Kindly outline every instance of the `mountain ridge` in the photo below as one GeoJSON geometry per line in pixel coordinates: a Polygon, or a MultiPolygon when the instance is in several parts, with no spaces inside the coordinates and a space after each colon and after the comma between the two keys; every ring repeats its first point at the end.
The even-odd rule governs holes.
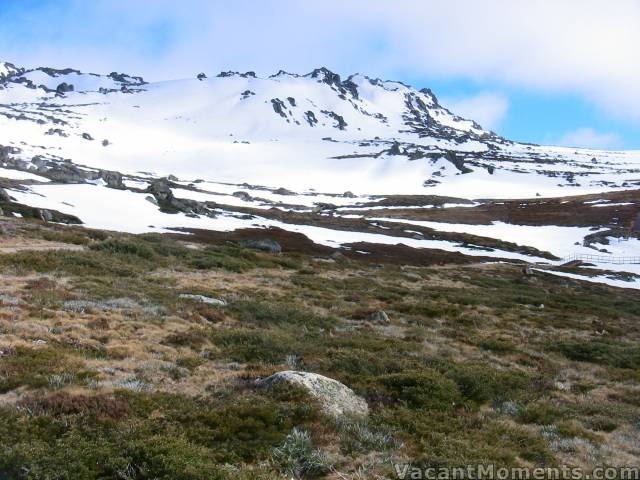
{"type": "MultiPolygon", "coordinates": [[[[365,253],[395,245],[513,261],[557,262],[569,255],[591,255],[594,250],[616,256],[635,251],[635,242],[611,247],[611,239],[629,238],[629,226],[638,207],[633,192],[640,187],[640,152],[613,152],[522,144],[507,140],[444,108],[431,90],[354,74],[344,77],[323,67],[302,75],[281,72],[262,78],[251,72],[225,72],[209,77],[204,72],[187,79],[152,82],[123,73],[87,74],[74,69],[22,68],[2,62],[0,82],[0,188],[4,188],[0,207],[9,215],[30,216],[59,223],[82,223],[88,227],[135,233],[178,231],[182,232],[280,229],[305,236],[323,246],[354,248],[365,253]],[[561,205],[579,212],[580,221],[573,221],[561,205]],[[539,240],[545,237],[558,239],[555,244],[539,240]],[[544,222],[544,211],[549,212],[549,223],[544,222]],[[526,224],[510,224],[511,218],[526,224]]],[[[635,269],[622,266],[626,275],[635,269]]]]}
{"type": "Polygon", "coordinates": [[[458,116],[442,106],[429,88],[418,90],[401,82],[374,79],[357,73],[344,78],[323,66],[303,75],[281,71],[267,77],[259,77],[253,72],[223,72],[209,79],[204,72],[188,79],[148,82],[141,77],[114,72],[106,75],[83,73],[75,69],[23,68],[4,62],[0,86],[0,120],[5,119],[0,144],[20,150],[20,160],[33,167],[33,158],[43,156],[54,162],[65,159],[92,167],[132,174],[138,171],[196,179],[201,176],[232,183],[259,183],[291,189],[340,192],[349,190],[370,194],[429,194],[487,198],[499,193],[513,183],[523,188],[522,197],[564,195],[567,188],[583,193],[636,185],[637,157],[632,153],[613,153],[516,143],[483,129],[475,122],[458,116]],[[271,180],[264,172],[256,175],[262,164],[277,172],[271,180]],[[330,179],[326,173],[339,170],[341,174],[330,179]],[[450,185],[459,183],[464,194],[454,190],[450,185]]]}

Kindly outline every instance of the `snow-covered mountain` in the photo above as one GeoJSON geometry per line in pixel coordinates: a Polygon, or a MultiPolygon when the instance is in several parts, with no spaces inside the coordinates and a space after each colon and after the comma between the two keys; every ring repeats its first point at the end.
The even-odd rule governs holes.
{"type": "MultiPolygon", "coordinates": [[[[0,178],[12,201],[35,208],[53,210],[76,217],[89,226],[136,232],[182,227],[229,230],[251,226],[275,226],[304,233],[317,242],[336,245],[361,241],[460,251],[472,255],[487,255],[487,250],[431,236],[428,240],[419,230],[400,230],[402,239],[384,230],[392,228],[371,222],[366,233],[341,225],[328,228],[320,226],[324,214],[340,219],[371,218],[385,196],[404,207],[429,208],[454,203],[456,208],[480,205],[479,199],[547,198],[637,189],[640,184],[640,152],[611,152],[530,145],[509,141],[444,108],[429,89],[418,90],[399,82],[374,79],[358,74],[344,78],[323,67],[302,76],[281,71],[265,79],[248,73],[228,72],[208,76],[203,73],[186,79],[149,83],[139,77],[115,72],[105,75],[47,68],[27,69],[0,62],[0,178]],[[305,212],[319,215],[314,224],[291,216],[305,212]],[[430,196],[453,197],[434,201],[430,196]]],[[[531,251],[498,251],[502,258],[531,259],[531,251]]],[[[590,231],[575,231],[562,237],[579,243],[590,231]]],[[[492,237],[524,244],[521,234],[496,236],[492,237]]],[[[468,228],[450,226],[449,232],[472,231],[468,228]]],[[[556,257],[572,251],[558,248],[556,257]]],[[[594,228],[605,228],[601,220],[594,228]]]]}
{"type": "Polygon", "coordinates": [[[134,174],[145,171],[156,176],[174,175],[185,180],[205,179],[222,182],[258,184],[300,191],[311,189],[328,193],[354,192],[360,194],[432,194],[474,197],[502,197],[569,194],[568,190],[594,191],[627,186],[640,180],[640,155],[619,154],[514,144],[444,109],[428,89],[418,91],[404,84],[354,75],[345,80],[323,67],[303,76],[280,72],[268,78],[258,78],[252,73],[224,72],[212,78],[204,77],[148,84],[141,78],[115,73],[107,75],[83,74],[75,70],[34,69],[26,70],[4,63],[0,69],[0,144],[20,148],[19,158],[29,162],[35,155],[53,160],[68,159],[76,164],[134,174]]]}

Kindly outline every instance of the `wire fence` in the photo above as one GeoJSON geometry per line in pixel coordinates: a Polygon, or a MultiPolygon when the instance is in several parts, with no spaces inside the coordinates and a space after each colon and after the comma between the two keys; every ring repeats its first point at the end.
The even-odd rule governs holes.
{"type": "Polygon", "coordinates": [[[614,256],[602,255],[580,254],[574,254],[564,258],[565,262],[578,261],[582,261],[599,263],[612,264],[616,264],[620,265],[625,264],[640,264],[640,256],[614,256]]]}

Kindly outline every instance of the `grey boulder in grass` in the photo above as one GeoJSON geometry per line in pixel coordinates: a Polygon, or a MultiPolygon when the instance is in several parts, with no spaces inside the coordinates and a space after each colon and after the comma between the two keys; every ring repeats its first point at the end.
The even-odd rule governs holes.
{"type": "Polygon", "coordinates": [[[306,391],[310,396],[319,402],[323,411],[328,415],[337,418],[343,415],[361,417],[368,415],[368,406],[365,400],[356,394],[353,390],[341,383],[333,379],[317,374],[309,372],[293,371],[282,371],[270,376],[262,381],[263,385],[270,387],[279,384],[285,384],[299,387],[306,391]]]}
{"type": "Polygon", "coordinates": [[[178,298],[183,299],[190,300],[211,305],[221,306],[225,306],[227,305],[226,301],[219,299],[208,297],[203,295],[191,294],[180,294],[178,298]]]}
{"type": "Polygon", "coordinates": [[[251,239],[241,240],[239,243],[240,246],[244,248],[254,249],[268,252],[278,254],[282,253],[282,248],[279,243],[274,240],[267,238],[262,238],[258,239],[251,239]]]}

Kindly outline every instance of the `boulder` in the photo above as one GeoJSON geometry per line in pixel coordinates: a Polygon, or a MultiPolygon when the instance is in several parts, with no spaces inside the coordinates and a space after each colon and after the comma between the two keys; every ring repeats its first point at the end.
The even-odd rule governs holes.
{"type": "Polygon", "coordinates": [[[65,93],[74,91],[74,86],[75,85],[64,82],[57,86],[56,91],[59,94],[63,94],[65,93]]]}
{"type": "MultiPolygon", "coordinates": [[[[168,178],[162,178],[153,180],[145,192],[151,193],[155,201],[162,211],[166,213],[175,213],[182,212],[190,216],[200,215],[215,216],[208,209],[204,203],[188,199],[179,199],[174,197],[168,178]]],[[[154,202],[147,197],[148,201],[154,202]]]]}
{"type": "Polygon", "coordinates": [[[8,193],[2,188],[0,188],[0,201],[5,202],[12,202],[12,200],[8,193]]]}
{"type": "Polygon", "coordinates": [[[343,384],[333,379],[317,374],[309,372],[293,371],[282,371],[271,376],[262,381],[265,387],[270,387],[280,384],[295,386],[303,389],[309,396],[318,401],[322,409],[327,415],[338,418],[344,415],[362,417],[368,415],[368,406],[365,400],[356,394],[349,388],[343,384]]]}
{"type": "Polygon", "coordinates": [[[53,222],[54,218],[53,214],[48,210],[44,209],[39,209],[38,212],[41,220],[48,223],[49,222],[53,222]]]}
{"type": "Polygon", "coordinates": [[[98,178],[98,175],[94,172],[85,171],[72,164],[61,163],[46,162],[37,169],[38,174],[57,182],[64,183],[83,183],[87,180],[94,180],[98,178]]]}
{"type": "Polygon", "coordinates": [[[241,240],[239,243],[241,247],[253,249],[279,254],[283,251],[279,243],[274,240],[267,238],[263,238],[261,239],[251,239],[241,240]]]}
{"type": "Polygon", "coordinates": [[[414,272],[404,272],[404,276],[408,279],[409,279],[413,281],[418,281],[422,280],[422,276],[414,272]]]}
{"type": "Polygon", "coordinates": [[[281,187],[273,191],[274,194],[291,196],[289,195],[295,195],[295,193],[285,188],[281,187]]]}
{"type": "Polygon", "coordinates": [[[149,195],[145,197],[145,200],[157,206],[158,206],[158,203],[154,196],[149,195]]]}
{"type": "Polygon", "coordinates": [[[530,266],[526,266],[522,268],[522,273],[525,275],[530,276],[534,275],[534,271],[530,266]]]}
{"type": "Polygon", "coordinates": [[[228,304],[224,300],[218,299],[213,298],[202,295],[192,294],[180,294],[178,298],[184,299],[191,300],[211,305],[220,306],[225,306],[228,304]]]}
{"type": "Polygon", "coordinates": [[[386,312],[382,310],[379,310],[370,315],[370,319],[372,322],[379,323],[387,324],[390,323],[390,319],[386,312]]]}
{"type": "Polygon", "coordinates": [[[126,188],[123,182],[122,175],[118,172],[113,171],[101,170],[100,173],[100,177],[106,183],[107,187],[115,189],[121,189],[121,190],[126,188]]]}
{"type": "Polygon", "coordinates": [[[401,151],[400,145],[396,140],[388,151],[389,156],[390,155],[400,155],[404,152],[401,151]]]}
{"type": "Polygon", "coordinates": [[[463,174],[470,173],[474,171],[465,166],[465,159],[457,155],[455,151],[447,150],[445,153],[444,158],[450,162],[463,174]]]}
{"type": "Polygon", "coordinates": [[[157,179],[152,182],[146,190],[153,195],[156,199],[159,204],[167,203],[171,203],[174,199],[173,194],[169,185],[167,179],[160,178],[162,179],[157,179]]]}
{"type": "Polygon", "coordinates": [[[330,256],[331,259],[336,260],[340,260],[346,257],[339,251],[334,251],[330,256]]]}
{"type": "Polygon", "coordinates": [[[252,197],[247,192],[243,191],[237,191],[232,194],[232,196],[233,196],[247,202],[252,200],[252,197]]]}

